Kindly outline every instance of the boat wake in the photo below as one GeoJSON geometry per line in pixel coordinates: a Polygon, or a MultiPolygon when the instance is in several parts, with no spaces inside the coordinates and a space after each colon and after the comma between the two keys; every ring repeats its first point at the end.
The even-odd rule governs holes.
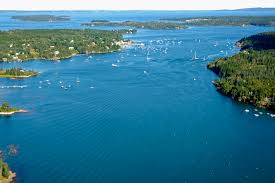
{"type": "Polygon", "coordinates": [[[26,85],[13,85],[11,86],[0,86],[1,89],[8,88],[25,88],[28,86],[26,85]]]}

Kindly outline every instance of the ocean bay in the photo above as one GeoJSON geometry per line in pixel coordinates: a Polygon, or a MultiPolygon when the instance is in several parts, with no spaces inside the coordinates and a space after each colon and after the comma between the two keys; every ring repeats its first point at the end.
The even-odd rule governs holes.
{"type": "MultiPolygon", "coordinates": [[[[267,111],[259,109],[264,114],[256,118],[253,113],[255,107],[236,102],[218,93],[211,82],[218,77],[206,68],[207,63],[217,58],[237,53],[239,49],[235,47],[235,42],[244,37],[262,32],[275,30],[274,27],[195,26],[180,30],[151,30],[141,29],[135,34],[125,35],[125,39],[131,39],[137,44],[118,52],[104,54],[78,55],[60,62],[37,60],[25,62],[1,63],[1,68],[21,67],[25,69],[33,69],[42,73],[38,76],[24,80],[15,80],[1,79],[0,84],[1,101],[8,101],[15,106],[28,109],[29,113],[16,115],[8,118],[0,118],[0,134],[5,138],[0,143],[0,147],[4,148],[9,144],[19,145],[19,155],[8,159],[9,164],[17,174],[16,182],[149,182],[222,182],[254,182],[275,181],[274,171],[275,163],[273,156],[275,150],[273,141],[275,134],[274,118],[266,115],[267,111]],[[22,88],[1,88],[1,86],[27,86],[22,88]],[[199,60],[192,60],[195,53],[199,60]],[[251,113],[245,113],[244,109],[250,109],[251,113]],[[40,179],[45,176],[47,171],[47,179],[40,179]],[[68,87],[67,91],[60,86],[68,87]]],[[[90,21],[92,15],[102,19],[113,17],[110,12],[69,12],[72,20],[68,22],[23,23],[16,20],[11,21],[8,17],[19,14],[15,12],[2,12],[0,29],[5,30],[17,28],[81,28],[80,23],[90,21]]],[[[155,16],[150,16],[150,12],[115,12],[113,20],[148,20],[182,15],[193,16],[190,12],[151,13],[155,16]]],[[[49,12],[58,15],[68,14],[65,12],[49,12]]],[[[194,16],[200,13],[195,11],[194,16]]]]}

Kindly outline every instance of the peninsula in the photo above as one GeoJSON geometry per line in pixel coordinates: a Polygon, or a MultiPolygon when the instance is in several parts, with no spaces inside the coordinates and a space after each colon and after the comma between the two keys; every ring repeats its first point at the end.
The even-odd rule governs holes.
{"type": "Polygon", "coordinates": [[[257,26],[275,26],[275,16],[204,16],[206,17],[201,16],[203,17],[175,18],[165,18],[160,20],[173,21],[179,21],[184,23],[184,25],[191,26],[250,26],[248,25],[257,26]]]}
{"type": "Polygon", "coordinates": [[[81,25],[86,26],[124,26],[143,29],[163,30],[167,30],[180,29],[187,28],[187,26],[186,26],[181,23],[166,22],[156,21],[143,22],[131,21],[117,22],[113,22],[106,20],[93,20],[89,23],[85,23],[81,25]]]}
{"type": "Polygon", "coordinates": [[[39,73],[31,70],[25,70],[21,68],[12,68],[10,69],[0,69],[0,78],[4,78],[17,79],[21,79],[28,78],[33,76],[37,76],[39,73]]]}
{"type": "Polygon", "coordinates": [[[7,116],[14,115],[12,114],[19,113],[23,113],[28,111],[24,110],[11,107],[8,103],[4,102],[0,107],[0,115],[7,116]]]}
{"type": "Polygon", "coordinates": [[[13,182],[13,181],[16,176],[16,174],[11,171],[7,163],[5,163],[2,159],[1,157],[0,159],[0,183],[9,183],[13,182]]]}
{"type": "Polygon", "coordinates": [[[226,95],[231,97],[236,100],[241,102],[250,103],[258,107],[265,108],[275,111],[275,32],[267,32],[263,33],[244,38],[235,44],[241,48],[241,52],[231,57],[220,58],[213,62],[208,64],[208,68],[220,76],[220,79],[213,81],[214,84],[217,88],[217,90],[226,95]]]}
{"type": "Polygon", "coordinates": [[[123,35],[135,30],[116,30],[112,31],[108,30],[76,29],[57,29],[53,30],[49,29],[34,29],[32,30],[22,30],[0,31],[0,61],[23,61],[37,59],[57,60],[71,57],[77,54],[106,53],[112,52],[120,50],[123,46],[131,44],[131,41],[123,39],[123,35]]]}
{"type": "Polygon", "coordinates": [[[27,21],[44,22],[50,22],[65,21],[69,21],[70,19],[70,17],[68,16],[63,16],[47,15],[29,15],[25,16],[13,16],[10,18],[22,21],[27,21]]]}

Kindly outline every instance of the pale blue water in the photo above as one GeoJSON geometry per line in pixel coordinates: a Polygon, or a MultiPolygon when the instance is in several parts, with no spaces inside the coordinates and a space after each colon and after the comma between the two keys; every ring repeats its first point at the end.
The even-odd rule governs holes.
{"type": "MultiPolygon", "coordinates": [[[[275,120],[268,116],[265,110],[259,118],[254,117],[254,107],[238,103],[218,93],[210,82],[218,77],[206,68],[207,63],[226,54],[231,55],[239,51],[234,46],[234,42],[245,36],[265,31],[275,30],[275,27],[220,27],[193,27],[182,30],[165,31],[139,30],[137,34],[126,37],[145,44],[143,48],[137,46],[117,53],[87,56],[83,55],[74,57],[58,63],[49,61],[36,61],[21,63],[0,64],[2,68],[18,66],[43,72],[40,76],[24,80],[11,80],[1,79],[0,86],[27,85],[26,88],[8,88],[0,89],[0,101],[8,101],[14,106],[30,110],[29,113],[16,115],[10,118],[0,117],[0,148],[4,148],[9,144],[18,144],[20,152],[18,156],[6,159],[17,174],[16,183],[46,183],[50,182],[63,183],[87,182],[102,183],[139,183],[143,182],[170,183],[196,183],[207,182],[212,183],[231,182],[275,182],[275,141],[275,120]],[[190,61],[196,51],[198,57],[207,60],[190,61]],[[67,90],[62,89],[59,81],[72,86],[67,90]],[[251,113],[245,113],[244,109],[250,109],[251,113]],[[119,68],[111,67],[114,62],[119,68]],[[81,83],[75,82],[78,77],[81,83]],[[49,80],[50,85],[44,80],[49,80]]],[[[258,12],[108,12],[42,12],[25,13],[19,12],[0,12],[0,28],[3,30],[19,28],[80,28],[80,23],[95,19],[128,20],[151,20],[165,17],[211,15],[245,14],[264,15],[258,12]],[[21,14],[40,14],[72,15],[72,21],[55,23],[38,23],[10,20],[9,16],[21,14]]],[[[265,12],[265,14],[274,14],[274,12],[265,12]]]]}

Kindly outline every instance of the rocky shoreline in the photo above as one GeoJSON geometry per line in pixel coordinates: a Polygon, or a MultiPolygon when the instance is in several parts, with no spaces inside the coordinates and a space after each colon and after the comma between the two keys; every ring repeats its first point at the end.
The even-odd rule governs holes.
{"type": "Polygon", "coordinates": [[[10,116],[16,113],[25,113],[29,111],[21,109],[19,110],[8,112],[0,112],[0,115],[5,116],[10,116]]]}

